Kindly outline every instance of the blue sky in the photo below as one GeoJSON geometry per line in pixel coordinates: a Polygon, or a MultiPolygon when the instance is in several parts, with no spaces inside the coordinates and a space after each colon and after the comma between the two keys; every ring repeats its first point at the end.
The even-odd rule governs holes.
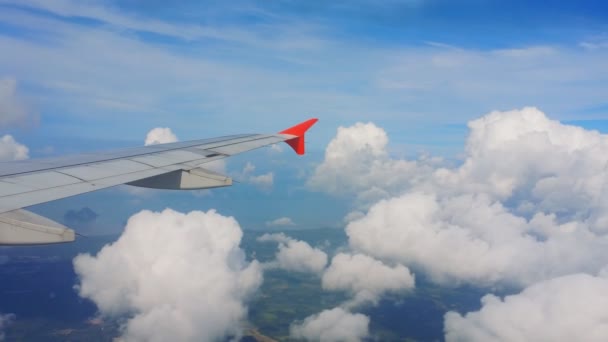
{"type": "MultiPolygon", "coordinates": [[[[340,1],[329,3],[322,1],[183,1],[169,5],[162,1],[142,1],[0,0],[0,77],[17,81],[17,95],[28,111],[23,124],[0,127],[1,133],[9,133],[30,147],[32,157],[141,144],[147,131],[156,126],[169,127],[183,140],[246,132],[274,132],[310,117],[320,117],[320,123],[312,129],[307,143],[312,155],[305,158],[259,152],[229,161],[228,171],[239,172],[247,161],[253,161],[260,172],[275,171],[277,180],[270,193],[243,186],[238,190],[219,190],[201,200],[205,207],[215,207],[262,224],[272,213],[253,215],[254,210],[235,201],[245,193],[265,199],[263,209],[285,199],[289,193],[340,213],[324,215],[318,224],[339,221],[345,205],[323,195],[306,191],[300,169],[305,173],[322,158],[322,151],[338,127],[371,120],[389,133],[393,154],[414,155],[423,151],[452,157],[461,152],[466,133],[466,122],[490,111],[536,106],[556,119],[606,131],[608,75],[608,5],[601,1],[562,2],[504,1],[340,1]],[[275,162],[288,159],[290,168],[275,162]]],[[[156,194],[143,205],[130,208],[165,206],[193,196],[189,195],[156,194]]],[[[119,196],[126,203],[133,199],[110,192],[96,196],[119,196]]],[[[68,200],[54,206],[71,207],[79,204],[68,200]]],[[[184,203],[182,209],[195,209],[184,203]]]]}

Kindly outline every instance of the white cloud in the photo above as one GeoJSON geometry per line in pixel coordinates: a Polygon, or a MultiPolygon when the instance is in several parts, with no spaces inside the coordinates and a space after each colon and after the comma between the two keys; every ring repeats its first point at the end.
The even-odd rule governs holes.
{"type": "Polygon", "coordinates": [[[608,48],[608,36],[604,35],[605,36],[599,36],[593,37],[590,39],[588,39],[579,43],[579,46],[587,50],[593,51],[601,49],[605,49],[608,48]]]}
{"type": "Polygon", "coordinates": [[[275,256],[276,260],[265,266],[270,268],[275,267],[291,271],[320,274],[325,268],[328,259],[327,254],[318,248],[314,248],[304,241],[293,239],[280,232],[279,234],[264,234],[256,240],[263,242],[268,241],[273,241],[278,242],[278,250],[275,256]]]}
{"type": "Polygon", "coordinates": [[[303,241],[291,241],[286,244],[279,244],[279,249],[276,255],[276,258],[280,268],[288,270],[303,272],[319,273],[323,271],[327,263],[327,254],[316,248],[312,248],[309,244],[303,241]]]}
{"type": "MultiPolygon", "coordinates": [[[[599,106],[606,95],[596,84],[601,84],[607,49],[598,49],[592,53],[577,46],[553,46],[554,53],[537,58],[515,58],[489,50],[434,46],[371,47],[352,42],[335,41],[331,32],[334,28],[322,22],[288,18],[265,6],[236,10],[217,4],[210,7],[208,13],[213,22],[222,24],[204,26],[172,21],[116,10],[110,6],[72,1],[9,1],[19,5],[5,7],[0,15],[1,22],[24,32],[44,32],[45,40],[29,40],[16,36],[0,36],[0,63],[6,71],[18,71],[17,78],[30,85],[41,107],[55,106],[62,116],[89,122],[89,118],[119,119],[134,123],[151,116],[165,116],[171,113],[206,113],[205,122],[238,122],[240,127],[249,127],[261,118],[269,122],[286,112],[314,113],[329,118],[335,118],[337,113],[348,113],[349,119],[355,121],[373,116],[397,127],[415,126],[422,121],[443,124],[464,121],[471,114],[492,106],[504,108],[532,101],[555,112],[564,113],[599,106]],[[274,69],[254,58],[236,60],[222,57],[251,52],[253,47],[256,55],[265,55],[293,70],[289,73],[274,69]],[[187,41],[191,49],[180,49],[174,44],[162,44],[133,33],[150,32],[187,41]],[[263,24],[246,27],[226,25],[226,17],[255,16],[265,13],[263,24]],[[68,20],[70,16],[85,17],[104,24],[90,26],[68,20]],[[205,48],[209,38],[223,47],[211,52],[205,48]],[[319,81],[332,86],[330,91],[319,91],[319,81]],[[358,83],[364,88],[354,92],[347,85],[358,83]],[[129,78],[125,79],[115,70],[129,70],[129,78]],[[442,99],[441,105],[435,105],[437,97],[442,99]],[[356,66],[358,73],[348,72],[356,66]],[[446,68],[451,63],[459,67],[446,68]],[[253,115],[243,117],[245,111],[253,115]],[[35,63],[44,58],[45,63],[35,63]],[[49,16],[47,11],[58,15],[49,16]]],[[[187,114],[174,128],[193,129],[191,115],[187,114]]],[[[516,46],[511,50],[532,51],[546,49],[545,46],[516,46]]],[[[128,128],[120,127],[113,134],[124,134],[128,128]]]]}
{"type": "Polygon", "coordinates": [[[401,192],[405,189],[421,181],[424,176],[430,173],[431,169],[420,161],[412,161],[391,158],[387,150],[388,137],[385,131],[372,123],[358,123],[349,127],[339,127],[336,135],[327,146],[323,162],[317,166],[314,173],[308,181],[308,186],[314,190],[327,192],[333,194],[356,195],[361,202],[368,203],[373,203],[378,200],[401,192]]]}
{"type": "Polygon", "coordinates": [[[274,220],[266,222],[266,226],[270,227],[281,226],[294,226],[295,224],[291,218],[287,217],[281,217],[274,220]]]}
{"type": "Polygon", "coordinates": [[[270,147],[271,151],[279,153],[283,152],[283,147],[281,145],[277,144],[272,144],[270,147]]]}
{"type": "Polygon", "coordinates": [[[556,49],[548,46],[534,46],[525,48],[506,49],[496,50],[492,53],[507,57],[518,58],[536,58],[541,57],[541,58],[552,55],[557,53],[556,49]]]}
{"type": "Polygon", "coordinates": [[[262,242],[272,242],[283,243],[287,243],[293,239],[285,234],[281,232],[282,233],[266,233],[256,239],[257,241],[262,242]]]}
{"type": "MultiPolygon", "coordinates": [[[[565,340],[576,339],[577,331],[587,330],[589,340],[604,340],[604,326],[596,326],[605,314],[584,296],[577,302],[546,311],[551,300],[562,303],[560,298],[572,289],[570,296],[575,302],[579,290],[603,280],[575,273],[604,274],[608,264],[608,198],[605,190],[608,186],[608,135],[551,120],[536,108],[528,108],[502,112],[496,111],[470,122],[463,163],[449,168],[434,160],[429,162],[394,159],[386,151],[387,138],[383,130],[371,124],[358,124],[341,130],[327,147],[325,159],[308,183],[332,194],[346,192],[376,202],[364,215],[349,214],[346,230],[351,250],[391,265],[406,265],[424,273],[437,283],[453,285],[465,283],[481,286],[502,286],[529,287],[521,294],[501,301],[492,296],[484,298],[484,309],[461,318],[456,312],[446,316],[447,340],[559,340],[558,336],[568,336],[565,340]],[[559,312],[576,312],[579,305],[587,307],[579,321],[559,318],[559,312]],[[524,305],[512,304],[545,291],[547,298],[535,298],[524,305]],[[558,277],[560,286],[559,293],[553,294],[551,279],[558,277]],[[406,173],[395,165],[412,165],[406,173]],[[383,178],[395,183],[386,187],[383,178]],[[560,325],[554,335],[550,329],[560,325]]],[[[345,285],[341,288],[349,288],[347,278],[339,278],[345,285]]],[[[535,56],[516,55],[511,57],[531,58],[535,56]]]]}
{"type": "Polygon", "coordinates": [[[608,137],[597,132],[567,125],[551,120],[534,107],[520,110],[491,113],[469,123],[470,132],[462,165],[451,168],[443,167],[432,159],[424,158],[414,162],[391,158],[386,151],[387,137],[383,130],[370,124],[357,124],[348,128],[341,128],[326,150],[326,158],[308,184],[324,184],[327,192],[348,191],[373,198],[395,197],[377,202],[364,217],[352,220],[346,227],[351,249],[389,263],[399,263],[420,269],[440,283],[462,282],[488,286],[500,283],[523,286],[545,279],[580,271],[595,273],[608,262],[608,205],[606,192],[601,190],[608,185],[608,137]],[[397,165],[412,165],[408,172],[397,165]],[[389,179],[394,184],[386,186],[382,179],[389,179]],[[331,182],[342,182],[332,189],[331,182]]]}
{"type": "Polygon", "coordinates": [[[103,315],[128,318],[121,336],[127,340],[165,341],[170,339],[184,341],[219,340],[227,336],[238,336],[242,330],[241,322],[246,319],[246,301],[262,282],[261,266],[255,261],[247,263],[243,252],[239,247],[243,232],[234,218],[220,215],[214,211],[205,212],[195,211],[184,214],[167,209],[162,212],[143,211],[130,218],[123,234],[115,243],[106,246],[95,256],[81,254],[74,259],[74,267],[80,279],[79,294],[94,301],[103,315]]]}
{"type": "Polygon", "coordinates": [[[274,172],[269,172],[264,174],[258,175],[254,175],[253,173],[256,169],[255,165],[251,162],[247,162],[242,171],[238,176],[242,178],[242,181],[252,184],[262,189],[268,190],[268,189],[272,188],[274,180],[274,172]]]}
{"type": "Polygon", "coordinates": [[[264,174],[259,175],[255,175],[249,176],[248,181],[250,183],[264,189],[268,189],[272,187],[273,186],[274,178],[274,174],[273,172],[269,172],[264,174]]]}
{"type": "Polygon", "coordinates": [[[250,162],[247,162],[243,169],[242,174],[245,176],[247,176],[254,172],[256,168],[254,164],[250,162]]]}
{"type": "Polygon", "coordinates": [[[15,79],[9,78],[0,78],[0,127],[15,125],[22,125],[32,118],[24,102],[17,93],[17,83],[15,79]]]}
{"type": "Polygon", "coordinates": [[[10,135],[4,135],[0,140],[0,161],[4,161],[23,160],[29,158],[29,149],[24,145],[19,143],[10,135]]]}
{"type": "Polygon", "coordinates": [[[361,211],[356,210],[348,213],[343,219],[344,222],[347,223],[354,221],[361,218],[365,216],[365,213],[361,211]]]}
{"type": "Polygon", "coordinates": [[[179,140],[176,136],[171,130],[170,128],[166,127],[165,128],[161,127],[157,127],[149,131],[146,136],[145,141],[145,146],[168,143],[176,142],[179,140]]]}
{"type": "Polygon", "coordinates": [[[351,247],[380,259],[415,266],[428,274],[436,281],[442,283],[466,282],[481,285],[490,285],[498,283],[508,283],[521,286],[552,277],[582,271],[595,272],[608,263],[608,237],[595,235],[584,223],[578,222],[559,223],[554,215],[538,213],[529,221],[511,213],[501,204],[481,194],[442,198],[418,192],[414,192],[373,205],[366,217],[348,224],[347,231],[351,247]]]}
{"type": "Polygon", "coordinates": [[[406,267],[399,265],[392,267],[384,264],[380,261],[363,254],[356,254],[352,255],[343,253],[338,253],[332,260],[330,265],[323,274],[322,281],[323,288],[327,290],[346,290],[353,294],[354,298],[348,305],[357,305],[366,302],[376,303],[380,296],[386,292],[397,292],[414,289],[415,283],[414,277],[406,267]]]}
{"type": "Polygon", "coordinates": [[[12,324],[15,319],[15,315],[13,314],[4,314],[0,313],[0,341],[4,341],[5,337],[5,335],[4,330],[11,324],[12,324]]]}
{"type": "Polygon", "coordinates": [[[601,190],[607,180],[608,170],[604,167],[608,161],[608,136],[578,127],[565,125],[549,119],[536,108],[529,107],[524,109],[504,112],[496,111],[469,123],[470,132],[466,147],[466,158],[464,164],[456,170],[440,169],[435,173],[436,187],[460,193],[484,193],[503,202],[510,201],[517,203],[517,209],[527,214],[540,211],[558,213],[562,219],[588,219],[593,229],[600,230],[606,225],[601,222],[606,219],[604,207],[606,202],[605,192],[601,190]]]}
{"type": "Polygon", "coordinates": [[[608,341],[608,279],[584,274],[574,274],[537,283],[525,289],[520,293],[501,299],[493,295],[487,295],[482,298],[482,308],[478,311],[468,313],[463,316],[456,312],[448,312],[445,317],[446,341],[608,341]]]}
{"type": "Polygon", "coordinates": [[[336,308],[329,310],[325,310],[318,314],[307,317],[301,324],[293,324],[290,329],[290,334],[293,338],[311,341],[328,342],[351,342],[360,341],[369,336],[369,318],[362,314],[357,313],[353,314],[341,308],[336,308]]]}

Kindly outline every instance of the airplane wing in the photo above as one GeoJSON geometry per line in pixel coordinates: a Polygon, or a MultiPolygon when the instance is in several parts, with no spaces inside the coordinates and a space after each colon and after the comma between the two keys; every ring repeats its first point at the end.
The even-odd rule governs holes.
{"type": "Polygon", "coordinates": [[[209,139],[154,145],[103,152],[82,154],[62,157],[0,163],[0,245],[25,245],[70,242],[75,240],[75,232],[61,224],[23,209],[25,207],[122,184],[152,188],[186,190],[201,189],[233,185],[229,177],[204,169],[206,163],[233,155],[280,142],[285,142],[291,146],[297,154],[304,154],[304,134],[318,119],[311,119],[276,134],[242,134],[209,139]]]}

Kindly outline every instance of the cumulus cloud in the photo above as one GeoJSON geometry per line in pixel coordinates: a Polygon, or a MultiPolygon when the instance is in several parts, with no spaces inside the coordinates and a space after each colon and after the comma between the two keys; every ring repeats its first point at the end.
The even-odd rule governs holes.
{"type": "Polygon", "coordinates": [[[31,118],[29,112],[23,101],[17,93],[17,83],[15,79],[9,78],[2,78],[0,81],[0,127],[16,125],[21,125],[27,122],[31,118]]]}
{"type": "MultiPolygon", "coordinates": [[[[448,167],[432,157],[411,161],[393,158],[386,152],[388,138],[383,130],[370,123],[341,128],[326,149],[325,158],[308,182],[310,187],[333,194],[354,194],[358,202],[376,202],[365,212],[356,209],[345,218],[351,253],[384,265],[402,265],[426,274],[432,281],[451,286],[465,283],[477,286],[513,286],[526,289],[521,293],[501,299],[491,295],[484,297],[481,311],[461,316],[454,312],[446,315],[447,340],[557,340],[564,339],[605,340],[605,303],[593,302],[605,289],[605,279],[580,273],[606,275],[608,260],[608,135],[551,120],[537,108],[528,107],[520,110],[492,112],[468,123],[469,132],[461,165],[448,167]]],[[[363,273],[346,267],[352,273],[351,278],[336,276],[334,287],[345,289],[357,295],[357,288],[375,287],[368,278],[358,276],[363,273]]],[[[337,255],[326,271],[323,280],[324,288],[329,289],[329,278],[339,257],[346,260],[353,255],[337,255]]],[[[528,58],[517,51],[509,51],[517,58],[528,58]]],[[[363,266],[363,262],[350,262],[351,268],[363,266]]]]}
{"type": "Polygon", "coordinates": [[[293,338],[311,341],[330,342],[349,342],[360,341],[369,335],[369,317],[359,313],[353,314],[341,308],[336,308],[329,310],[325,310],[320,313],[307,317],[301,324],[293,324],[290,329],[290,333],[293,338]]]}
{"type": "Polygon", "coordinates": [[[378,258],[416,267],[426,273],[437,282],[447,284],[463,282],[489,286],[498,283],[505,283],[521,286],[552,277],[581,271],[596,272],[608,263],[608,236],[594,234],[587,224],[574,221],[559,223],[555,214],[537,213],[529,220],[514,214],[499,202],[491,199],[485,194],[472,194],[442,198],[437,195],[418,192],[411,192],[402,196],[380,202],[372,207],[364,218],[351,222],[346,229],[352,248],[378,258]]]}
{"type": "Polygon", "coordinates": [[[568,218],[590,218],[593,222],[601,218],[587,215],[592,211],[597,212],[606,201],[603,189],[608,171],[605,166],[608,161],[608,136],[578,127],[566,125],[546,117],[544,113],[535,108],[528,107],[523,109],[504,112],[493,112],[469,123],[470,131],[466,147],[466,158],[462,166],[454,170],[440,169],[435,173],[436,188],[443,188],[451,192],[484,193],[502,201],[513,200],[521,212],[541,211],[558,213],[568,218]]]}
{"type": "Polygon", "coordinates": [[[271,233],[266,233],[258,237],[257,240],[259,242],[269,242],[286,243],[294,239],[292,239],[292,238],[283,233],[275,233],[269,234],[271,233]]]}
{"type": "Polygon", "coordinates": [[[102,315],[127,318],[121,337],[127,340],[165,341],[169,340],[192,341],[220,340],[228,336],[238,336],[247,311],[245,302],[262,282],[261,268],[257,260],[247,264],[243,251],[239,247],[243,232],[234,218],[221,215],[212,210],[207,212],[195,211],[185,214],[167,209],[161,212],[142,211],[130,218],[121,237],[115,242],[106,246],[95,256],[81,254],[74,259],[75,270],[81,280],[78,289],[80,296],[94,300],[102,315]]]}
{"type": "Polygon", "coordinates": [[[274,220],[266,222],[266,226],[270,227],[281,226],[294,226],[295,224],[291,218],[287,217],[281,217],[274,220]]]}
{"type": "Polygon", "coordinates": [[[4,331],[8,326],[12,324],[15,319],[15,315],[13,314],[1,314],[0,312],[0,341],[4,341],[5,337],[5,335],[4,331]]]}
{"type": "Polygon", "coordinates": [[[4,161],[23,160],[29,158],[29,151],[28,147],[24,145],[19,143],[10,135],[4,135],[0,140],[0,161],[4,161]]]}
{"type": "Polygon", "coordinates": [[[169,127],[162,128],[164,127],[158,127],[154,128],[147,133],[145,140],[145,146],[168,143],[176,142],[179,140],[169,127]]]}
{"type": "Polygon", "coordinates": [[[406,267],[399,265],[392,267],[384,264],[380,261],[363,254],[356,254],[352,255],[343,253],[338,253],[332,260],[330,265],[324,273],[322,279],[322,285],[324,289],[331,290],[346,290],[355,296],[348,306],[369,302],[375,303],[384,292],[395,292],[413,289],[415,285],[414,277],[406,267]]]}
{"type": "Polygon", "coordinates": [[[445,316],[446,341],[608,341],[608,278],[596,277],[586,274],[574,274],[537,283],[525,289],[520,293],[502,299],[490,294],[482,298],[482,309],[462,315],[455,312],[448,312],[445,316]]]}
{"type": "Polygon", "coordinates": [[[365,203],[373,203],[378,200],[400,192],[409,187],[420,182],[431,170],[425,161],[411,161],[391,158],[387,150],[388,136],[384,130],[371,123],[357,123],[350,127],[339,127],[335,138],[331,140],[325,151],[325,156],[323,162],[317,166],[313,174],[308,181],[308,185],[311,189],[330,193],[336,195],[355,195],[361,201],[365,203]]]}
{"type": "Polygon", "coordinates": [[[276,267],[290,271],[314,273],[319,274],[324,270],[328,259],[327,254],[318,248],[314,248],[304,241],[294,239],[289,237],[282,233],[278,234],[265,234],[257,239],[262,242],[269,241],[278,242],[278,250],[275,256],[276,260],[267,265],[267,267],[276,267]]]}
{"type": "Polygon", "coordinates": [[[343,219],[344,222],[347,223],[361,218],[365,216],[365,213],[361,211],[356,210],[348,213],[343,219]]]}
{"type": "Polygon", "coordinates": [[[273,172],[269,172],[264,174],[258,175],[253,175],[248,178],[248,181],[252,184],[267,189],[272,187],[274,180],[274,174],[273,172]]]}
{"type": "Polygon", "coordinates": [[[242,179],[244,181],[259,187],[260,188],[268,190],[273,186],[274,178],[274,172],[269,172],[264,174],[258,175],[254,175],[253,173],[256,169],[255,165],[251,162],[247,162],[242,171],[240,175],[239,175],[242,179]]]}
{"type": "Polygon", "coordinates": [[[538,109],[529,107],[518,110],[491,113],[469,123],[469,132],[462,164],[450,169],[431,157],[410,161],[391,158],[386,151],[387,137],[385,132],[372,124],[359,124],[341,129],[327,147],[324,161],[309,180],[309,184],[334,194],[341,191],[358,192],[357,198],[380,198],[361,218],[356,214],[348,215],[347,232],[351,249],[391,264],[400,263],[427,273],[436,281],[443,284],[466,283],[491,286],[498,284],[525,286],[538,281],[576,272],[589,272],[594,274],[608,262],[608,195],[604,190],[608,185],[608,136],[551,120],[538,109]]]}

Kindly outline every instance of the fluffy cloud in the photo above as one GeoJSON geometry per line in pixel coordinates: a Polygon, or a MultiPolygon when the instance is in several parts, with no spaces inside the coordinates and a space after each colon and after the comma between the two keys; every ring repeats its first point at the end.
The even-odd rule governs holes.
{"type": "Polygon", "coordinates": [[[0,127],[15,125],[21,125],[27,122],[30,117],[28,110],[23,102],[17,94],[17,83],[15,79],[9,78],[2,78],[0,81],[0,127]]]}
{"type": "Polygon", "coordinates": [[[248,178],[248,182],[249,182],[254,185],[267,189],[272,187],[274,180],[274,174],[273,172],[269,172],[264,174],[258,175],[253,175],[248,178]]]}
{"type": "Polygon", "coordinates": [[[24,160],[29,158],[29,149],[24,145],[19,143],[10,135],[4,135],[0,140],[0,161],[24,160]]]}
{"type": "Polygon", "coordinates": [[[414,288],[415,282],[414,277],[406,267],[399,265],[392,267],[386,265],[381,262],[366,255],[360,254],[351,255],[343,253],[339,253],[332,260],[331,264],[324,273],[322,279],[322,285],[324,289],[333,290],[345,290],[350,292],[355,296],[349,305],[355,305],[369,301],[376,302],[383,293],[391,291],[399,291],[408,290],[414,288]]]}
{"type": "Polygon", "coordinates": [[[451,192],[480,193],[487,194],[503,202],[510,201],[514,203],[513,207],[519,212],[527,214],[541,211],[557,213],[565,218],[586,219],[597,229],[607,229],[606,224],[608,219],[605,215],[606,192],[602,190],[606,183],[608,172],[605,166],[608,161],[608,136],[578,127],[566,125],[548,118],[536,108],[529,107],[524,109],[504,112],[493,112],[469,123],[470,132],[466,147],[466,158],[462,166],[454,170],[440,169],[435,173],[436,189],[444,189],[451,192]]]}
{"type": "Polygon", "coordinates": [[[335,308],[330,310],[325,310],[318,314],[306,318],[302,323],[292,325],[290,331],[291,336],[298,339],[303,339],[311,341],[330,342],[349,342],[360,341],[369,335],[369,318],[362,314],[353,314],[341,308],[335,308]]]}
{"type": "Polygon", "coordinates": [[[276,254],[276,261],[269,264],[268,267],[278,267],[282,269],[299,272],[321,273],[325,268],[328,258],[326,253],[319,249],[311,247],[308,243],[290,238],[284,234],[265,234],[258,238],[258,241],[273,241],[278,242],[278,250],[276,254]]]}
{"type": "Polygon", "coordinates": [[[363,217],[353,214],[348,217],[347,232],[351,249],[389,263],[401,263],[428,273],[436,281],[442,283],[462,282],[488,286],[500,283],[523,286],[542,280],[577,272],[596,272],[608,263],[608,198],[604,189],[608,184],[608,136],[551,120],[536,108],[525,108],[521,110],[491,113],[470,123],[463,164],[452,168],[445,167],[432,158],[410,161],[391,158],[386,151],[387,137],[385,132],[372,124],[359,123],[351,127],[341,128],[326,149],[325,159],[308,182],[310,186],[326,189],[329,193],[358,192],[358,198],[384,198],[371,207],[363,217]]]}
{"type": "Polygon", "coordinates": [[[436,281],[442,283],[466,282],[481,285],[490,285],[502,282],[523,286],[547,278],[581,271],[596,272],[608,263],[608,236],[594,234],[588,226],[581,222],[572,221],[560,223],[555,214],[537,213],[529,220],[512,213],[500,203],[481,194],[441,198],[434,194],[411,192],[399,197],[383,201],[373,206],[364,218],[351,222],[346,228],[351,248],[384,260],[388,260],[414,266],[430,275],[436,281]]]}
{"type": "Polygon", "coordinates": [[[390,158],[387,148],[388,137],[385,131],[372,123],[358,123],[350,127],[339,127],[336,136],[327,146],[323,162],[317,166],[313,175],[308,181],[308,186],[315,190],[327,192],[335,195],[344,194],[355,194],[361,202],[372,203],[379,199],[387,197],[392,194],[397,194],[411,186],[418,183],[431,171],[427,163],[420,161],[412,161],[390,158]]]}
{"type": "Polygon", "coordinates": [[[293,240],[295,240],[283,233],[275,233],[269,234],[271,233],[266,233],[261,236],[260,235],[257,239],[258,242],[268,242],[287,243],[293,240]]]}
{"type": "Polygon", "coordinates": [[[0,341],[4,341],[5,337],[4,329],[10,325],[15,319],[15,315],[13,314],[1,314],[0,312],[0,341]]]}
{"type": "Polygon", "coordinates": [[[262,279],[261,267],[256,261],[246,263],[243,251],[238,247],[243,234],[236,220],[218,214],[214,211],[205,212],[195,211],[184,214],[167,209],[162,212],[143,211],[130,218],[123,234],[115,243],[105,246],[95,257],[87,254],[77,256],[74,260],[75,271],[80,278],[79,294],[94,301],[103,315],[128,318],[122,336],[127,340],[155,341],[178,340],[182,341],[219,340],[227,336],[238,336],[241,331],[241,323],[246,317],[245,300],[260,286],[262,279]]]}
{"type": "Polygon", "coordinates": [[[243,179],[242,180],[266,190],[270,189],[273,185],[274,179],[274,172],[269,172],[264,174],[258,175],[254,175],[253,173],[256,169],[255,165],[250,162],[247,162],[243,169],[243,170],[239,176],[243,179]]]}
{"type": "Polygon", "coordinates": [[[176,142],[179,140],[176,136],[171,130],[168,126],[167,128],[158,127],[149,131],[146,136],[145,141],[145,146],[168,143],[176,142]]]}
{"type": "MultiPolygon", "coordinates": [[[[535,107],[503,112],[496,111],[470,122],[463,162],[455,167],[447,167],[433,159],[410,161],[391,158],[386,151],[387,138],[383,130],[370,124],[358,124],[340,130],[327,148],[325,158],[309,182],[310,186],[332,193],[356,193],[358,200],[380,198],[364,214],[354,211],[345,218],[351,251],[390,265],[406,265],[426,274],[437,283],[451,285],[465,283],[481,286],[512,286],[526,288],[521,293],[502,300],[492,295],[484,297],[482,310],[462,316],[454,312],[446,315],[445,327],[447,340],[606,340],[608,329],[603,322],[608,316],[601,298],[607,287],[606,278],[591,276],[587,274],[606,274],[608,262],[608,164],[608,135],[551,120],[535,107]]],[[[356,281],[335,277],[342,282],[341,287],[356,293],[356,281]]],[[[325,273],[331,274],[334,262],[325,273]]]]}
{"type": "Polygon", "coordinates": [[[482,307],[479,311],[468,313],[463,316],[455,312],[448,312],[445,317],[446,341],[608,341],[608,279],[584,274],[574,274],[541,282],[524,289],[521,293],[501,299],[493,295],[488,295],[482,298],[482,307]]]}
{"type": "Polygon", "coordinates": [[[281,226],[294,226],[295,224],[291,218],[287,217],[281,217],[274,220],[266,222],[266,226],[270,227],[281,226]]]}

